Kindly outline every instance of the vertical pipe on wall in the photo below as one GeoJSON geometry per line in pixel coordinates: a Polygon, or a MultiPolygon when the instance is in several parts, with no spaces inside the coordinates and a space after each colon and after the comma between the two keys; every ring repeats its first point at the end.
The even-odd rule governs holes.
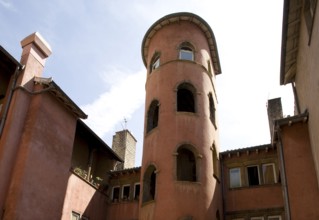
{"type": "Polygon", "coordinates": [[[281,169],[280,171],[281,175],[281,181],[283,193],[284,202],[285,212],[285,219],[289,220],[291,219],[290,214],[290,209],[288,191],[288,187],[286,177],[284,155],[283,151],[283,147],[281,137],[280,126],[277,126],[278,138],[277,147],[278,145],[279,151],[279,161],[281,169]]]}

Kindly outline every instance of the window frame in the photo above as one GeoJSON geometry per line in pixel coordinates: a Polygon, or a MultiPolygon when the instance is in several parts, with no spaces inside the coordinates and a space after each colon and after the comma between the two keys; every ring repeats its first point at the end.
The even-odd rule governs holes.
{"type": "Polygon", "coordinates": [[[142,185],[138,182],[139,183],[135,183],[134,186],[134,190],[133,194],[134,192],[133,197],[134,195],[133,199],[135,200],[139,200],[140,195],[141,191],[140,192],[141,186],[142,185]],[[136,190],[137,186],[139,186],[139,192],[137,195],[136,190]]]}
{"type": "Polygon", "coordinates": [[[258,186],[261,185],[261,181],[260,174],[259,166],[258,164],[256,165],[252,165],[246,166],[247,180],[247,185],[250,187],[254,186],[258,186]],[[255,167],[257,168],[258,180],[258,184],[256,185],[251,185],[249,180],[250,180],[249,176],[250,177],[248,170],[249,168],[253,168],[251,167],[255,167]]]}
{"type": "Polygon", "coordinates": [[[74,220],[81,220],[81,214],[75,211],[72,211],[71,214],[71,220],[75,219],[74,218],[75,216],[76,219],[74,220]]]}
{"type": "Polygon", "coordinates": [[[179,51],[179,59],[182,60],[194,61],[194,53],[193,49],[187,46],[182,46],[179,51]]]}
{"type": "Polygon", "coordinates": [[[146,133],[148,133],[157,127],[158,127],[159,119],[159,107],[160,105],[158,100],[154,99],[150,104],[147,112],[146,131],[146,133]]]}
{"type": "Polygon", "coordinates": [[[126,184],[122,186],[121,199],[124,200],[130,200],[131,188],[130,184],[126,184]],[[129,189],[128,195],[127,198],[124,198],[125,188],[128,187],[129,189]]]}
{"type": "Polygon", "coordinates": [[[267,220],[282,220],[282,216],[280,215],[271,215],[273,216],[269,216],[268,215],[267,220]],[[276,219],[277,218],[279,219],[276,219]]]}
{"type": "Polygon", "coordinates": [[[112,193],[111,200],[112,202],[116,202],[114,196],[114,189],[118,189],[119,190],[118,195],[117,201],[121,200],[120,199],[121,191],[121,187],[119,186],[113,186],[112,189],[112,193]]]}
{"type": "Polygon", "coordinates": [[[209,105],[209,111],[210,115],[209,116],[210,120],[216,129],[216,111],[215,102],[213,96],[214,95],[210,92],[208,95],[209,105]]]}
{"type": "Polygon", "coordinates": [[[192,150],[186,145],[182,145],[177,149],[176,154],[176,180],[179,181],[192,182],[196,182],[198,181],[197,162],[196,156],[193,150],[192,150]],[[186,173],[190,173],[192,175],[190,176],[184,176],[182,171],[186,171],[183,169],[181,172],[179,168],[184,167],[185,169],[185,164],[181,164],[181,151],[187,152],[186,156],[191,154],[192,158],[195,161],[187,161],[187,166],[188,164],[190,168],[192,165],[192,170],[188,172],[184,172],[186,173]]]}
{"type": "Polygon", "coordinates": [[[263,181],[263,184],[267,185],[270,184],[276,184],[277,182],[277,176],[276,174],[275,163],[265,163],[261,165],[263,181]],[[265,178],[266,180],[264,172],[264,166],[268,166],[270,165],[272,166],[272,170],[274,182],[272,183],[266,183],[265,178]]]}
{"type": "Polygon", "coordinates": [[[179,112],[195,114],[197,113],[197,102],[196,89],[191,83],[187,82],[182,82],[177,86],[176,93],[176,111],[179,112]],[[185,98],[191,98],[191,100],[186,100],[185,102],[185,98]],[[184,90],[186,91],[181,91],[184,90]]]}
{"type": "Polygon", "coordinates": [[[142,199],[142,203],[146,203],[152,201],[154,201],[156,198],[157,184],[157,170],[155,166],[156,165],[150,164],[146,169],[143,175],[143,186],[142,199]],[[153,187],[154,189],[151,188],[153,187]]]}
{"type": "Polygon", "coordinates": [[[264,217],[262,216],[259,216],[255,217],[251,217],[250,220],[264,220],[264,217]]]}
{"type": "Polygon", "coordinates": [[[217,153],[216,146],[214,143],[211,148],[212,154],[213,171],[213,175],[219,182],[220,176],[220,167],[219,158],[217,153]]]}
{"type": "Polygon", "coordinates": [[[242,183],[241,172],[241,168],[239,167],[232,167],[234,168],[229,168],[229,186],[231,189],[238,188],[242,187],[242,183]],[[238,187],[236,184],[236,186],[232,186],[231,182],[232,183],[231,179],[232,181],[232,177],[231,172],[233,170],[238,170],[239,172],[239,183],[238,187]]]}

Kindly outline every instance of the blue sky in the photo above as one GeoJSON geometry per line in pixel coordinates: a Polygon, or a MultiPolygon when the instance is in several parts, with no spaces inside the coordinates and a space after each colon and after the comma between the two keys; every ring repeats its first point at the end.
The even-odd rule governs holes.
{"type": "Polygon", "coordinates": [[[141,59],[141,43],[144,35],[148,29],[156,20],[170,13],[185,11],[195,13],[204,19],[211,26],[216,38],[222,70],[222,74],[217,76],[218,116],[222,151],[230,149],[246,147],[264,144],[270,141],[266,108],[267,99],[283,96],[284,114],[293,114],[293,105],[291,95],[291,88],[279,87],[279,78],[282,14],[283,0],[230,0],[226,1],[214,0],[92,0],[53,0],[49,1],[37,0],[0,0],[0,44],[19,61],[21,54],[20,40],[37,30],[50,45],[53,53],[47,60],[44,77],[50,77],[90,116],[85,121],[110,147],[114,133],[126,127],[133,133],[137,140],[137,165],[140,164],[143,140],[144,104],[146,70],[141,59]],[[123,123],[126,117],[127,123],[123,123]]]}

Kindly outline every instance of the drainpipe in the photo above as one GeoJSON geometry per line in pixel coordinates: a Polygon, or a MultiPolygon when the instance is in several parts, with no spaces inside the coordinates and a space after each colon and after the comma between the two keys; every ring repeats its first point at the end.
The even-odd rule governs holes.
{"type": "Polygon", "coordinates": [[[220,159],[221,170],[221,174],[220,178],[222,194],[222,198],[223,214],[223,218],[221,219],[225,219],[225,213],[226,215],[225,206],[225,202],[224,187],[224,168],[222,160],[222,156],[220,154],[221,161],[220,159]]]}
{"type": "Polygon", "coordinates": [[[25,66],[18,66],[15,71],[14,75],[12,76],[14,77],[11,86],[8,98],[4,107],[3,117],[0,124],[0,138],[1,138],[4,126],[7,116],[10,105],[13,95],[16,85],[18,77],[21,71],[22,70],[23,70],[25,66]]]}
{"type": "Polygon", "coordinates": [[[283,147],[281,137],[280,125],[279,127],[277,124],[278,140],[279,155],[281,170],[281,182],[283,190],[284,199],[285,215],[287,220],[289,220],[291,219],[290,214],[290,209],[288,191],[288,187],[286,177],[285,165],[284,158],[283,147]]]}

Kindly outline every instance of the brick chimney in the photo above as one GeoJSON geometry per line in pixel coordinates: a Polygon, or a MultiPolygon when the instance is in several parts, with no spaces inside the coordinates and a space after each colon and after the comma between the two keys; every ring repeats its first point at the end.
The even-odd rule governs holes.
{"type": "Polygon", "coordinates": [[[21,45],[23,49],[20,63],[25,66],[24,74],[18,83],[23,86],[24,85],[31,80],[34,76],[38,76],[38,77],[42,76],[43,71],[46,59],[50,56],[51,52],[51,50],[50,46],[42,37],[38,32],[36,32],[28,36],[21,41],[21,45]]]}
{"type": "Polygon", "coordinates": [[[267,107],[268,116],[269,124],[270,131],[271,141],[273,141],[274,129],[274,124],[275,120],[283,118],[283,114],[282,107],[281,98],[276,98],[268,100],[267,107]]]}
{"type": "Polygon", "coordinates": [[[136,142],[137,142],[133,135],[129,131],[125,129],[126,130],[118,131],[114,136],[113,134],[113,139],[112,148],[124,161],[124,163],[118,164],[115,169],[118,170],[133,168],[135,165],[135,160],[136,142]]]}

